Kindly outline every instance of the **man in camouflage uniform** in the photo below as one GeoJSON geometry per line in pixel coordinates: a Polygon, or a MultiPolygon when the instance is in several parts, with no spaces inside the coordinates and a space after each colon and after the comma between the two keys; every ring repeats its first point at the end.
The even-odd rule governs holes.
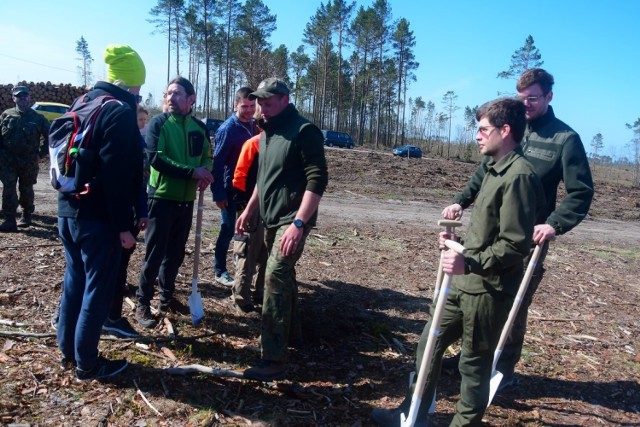
{"type": "Polygon", "coordinates": [[[46,155],[48,150],[48,142],[49,124],[46,118],[32,109],[28,88],[24,86],[15,86],[12,91],[12,98],[17,107],[8,109],[0,115],[0,179],[3,185],[2,200],[2,210],[5,217],[4,221],[0,226],[0,232],[16,232],[18,226],[27,227],[31,225],[34,208],[34,196],[33,187],[37,180],[39,168],[38,164],[40,157],[46,155]],[[15,223],[18,204],[22,207],[22,217],[19,223],[15,223]],[[16,190],[18,184],[19,198],[16,190]]]}

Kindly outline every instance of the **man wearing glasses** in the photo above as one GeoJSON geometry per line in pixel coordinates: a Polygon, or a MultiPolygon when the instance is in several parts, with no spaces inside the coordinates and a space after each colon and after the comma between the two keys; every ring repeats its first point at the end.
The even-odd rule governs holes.
{"type": "MultiPolygon", "coordinates": [[[[528,255],[537,219],[545,204],[542,185],[531,164],[525,160],[520,144],[526,128],[525,107],[521,101],[513,98],[501,98],[480,106],[476,114],[479,125],[476,138],[481,153],[488,157],[485,177],[478,190],[468,231],[462,242],[467,251],[462,255],[450,250],[444,253],[442,267],[446,274],[454,275],[449,293],[445,293],[446,302],[441,323],[433,326],[430,320],[423,330],[417,350],[416,365],[420,370],[427,342],[433,328],[439,329],[428,371],[422,399],[418,409],[415,426],[428,426],[430,422],[427,412],[435,393],[443,354],[449,345],[462,337],[462,354],[460,362],[461,381],[460,396],[451,426],[480,426],[489,398],[489,383],[491,378],[493,355],[523,274],[523,259],[528,255]]],[[[372,421],[381,426],[400,426],[401,414],[408,416],[412,392],[396,410],[376,409],[371,414],[372,421]]],[[[445,249],[444,240],[456,237],[443,231],[440,235],[440,248],[445,249]]]]}
{"type": "MultiPolygon", "coordinates": [[[[498,391],[506,389],[514,384],[514,369],[520,357],[526,331],[527,315],[532,298],[542,279],[545,270],[543,264],[548,248],[548,241],[555,236],[568,232],[580,223],[587,214],[594,194],[592,177],[584,147],[578,134],[566,124],[555,117],[553,108],[549,105],[553,97],[552,87],[554,83],[553,76],[544,70],[538,68],[525,71],[518,80],[517,85],[518,96],[524,101],[526,108],[527,127],[522,145],[525,156],[533,166],[543,184],[547,203],[543,216],[539,219],[534,231],[534,244],[544,243],[540,258],[496,369],[504,375],[498,391]],[[557,188],[562,180],[567,193],[557,206],[557,188]]],[[[460,219],[464,209],[470,205],[477,194],[487,169],[486,159],[477,170],[462,192],[454,196],[454,203],[443,210],[443,217],[450,219],[460,219]]],[[[457,369],[459,356],[445,360],[443,367],[447,369],[457,369]]],[[[528,263],[534,248],[532,247],[530,256],[524,262],[528,263]]]]}
{"type": "Polygon", "coordinates": [[[16,106],[5,111],[0,115],[0,179],[3,185],[2,204],[2,210],[5,218],[0,227],[0,232],[16,232],[18,227],[29,227],[32,222],[32,215],[34,211],[34,197],[33,186],[37,182],[39,158],[48,153],[48,144],[49,124],[46,118],[31,108],[29,89],[25,86],[15,86],[12,91],[12,99],[16,106]],[[19,204],[22,208],[22,217],[20,222],[16,222],[17,208],[19,204]],[[16,191],[17,183],[20,196],[16,191]]]}

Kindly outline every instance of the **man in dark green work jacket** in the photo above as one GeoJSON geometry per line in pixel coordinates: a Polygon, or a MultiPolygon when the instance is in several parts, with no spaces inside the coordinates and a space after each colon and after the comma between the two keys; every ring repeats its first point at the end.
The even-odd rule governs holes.
{"type": "MultiPolygon", "coordinates": [[[[543,247],[532,278],[497,366],[497,370],[504,374],[498,392],[514,384],[514,369],[520,357],[526,331],[528,308],[545,272],[543,264],[548,248],[548,241],[557,235],[562,235],[575,227],[586,217],[594,195],[594,188],[587,156],[579,135],[571,128],[556,117],[550,103],[553,97],[552,89],[554,82],[553,76],[544,70],[538,68],[528,70],[522,74],[517,83],[518,96],[522,99],[526,107],[527,127],[522,145],[524,154],[542,181],[546,198],[546,207],[534,228],[534,244],[542,243],[543,247]],[[557,204],[558,186],[563,181],[567,195],[557,204]]],[[[464,209],[471,205],[479,189],[486,172],[487,159],[486,158],[462,191],[454,196],[454,203],[443,210],[443,217],[450,219],[460,219],[464,209]]],[[[444,368],[453,369],[457,368],[458,361],[457,357],[446,359],[443,363],[444,368]]],[[[525,264],[530,260],[527,256],[525,264]]]]}
{"type": "MultiPolygon", "coordinates": [[[[442,357],[447,347],[462,337],[460,368],[462,378],[460,396],[451,426],[479,426],[488,402],[493,355],[523,274],[523,259],[528,255],[533,239],[534,228],[544,197],[542,185],[532,166],[524,157],[520,145],[526,127],[525,106],[519,99],[502,98],[481,106],[476,115],[479,125],[476,137],[481,153],[491,157],[478,194],[467,234],[462,242],[467,251],[464,256],[448,250],[443,258],[443,272],[454,275],[449,293],[430,365],[416,424],[428,425],[428,409],[433,399],[440,372],[442,357]]],[[[387,426],[400,425],[400,413],[408,414],[412,395],[410,391],[400,407],[394,410],[375,409],[371,419],[379,425],[387,426]]],[[[432,325],[430,320],[423,330],[417,351],[416,365],[419,370],[432,325]]],[[[444,239],[454,236],[441,232],[440,243],[444,249],[444,239]]]]}

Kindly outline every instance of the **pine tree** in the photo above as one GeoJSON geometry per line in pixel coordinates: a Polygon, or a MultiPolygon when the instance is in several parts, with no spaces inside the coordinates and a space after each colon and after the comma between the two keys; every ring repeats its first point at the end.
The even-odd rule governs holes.
{"type": "Polygon", "coordinates": [[[88,87],[92,80],[92,75],[91,66],[93,59],[91,55],[89,50],[87,42],[82,35],[81,37],[77,42],[75,51],[81,56],[77,59],[82,61],[82,65],[78,67],[81,75],[81,79],[85,87],[88,87]]]}
{"type": "Polygon", "coordinates": [[[508,70],[498,73],[497,78],[510,79],[517,79],[525,71],[529,69],[541,67],[544,63],[541,59],[541,55],[539,49],[535,47],[533,38],[530,34],[525,41],[525,45],[518,49],[511,57],[511,64],[508,70]]]}

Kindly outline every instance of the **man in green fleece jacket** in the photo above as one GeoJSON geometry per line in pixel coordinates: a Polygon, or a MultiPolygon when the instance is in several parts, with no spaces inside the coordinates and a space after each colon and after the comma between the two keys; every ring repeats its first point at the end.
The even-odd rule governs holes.
{"type": "MultiPolygon", "coordinates": [[[[439,376],[443,353],[451,343],[462,337],[460,368],[461,377],[460,396],[451,426],[479,426],[488,402],[493,355],[523,274],[523,260],[529,252],[533,239],[534,225],[544,206],[544,195],[542,185],[532,166],[524,157],[520,145],[526,126],[524,103],[512,98],[501,98],[479,107],[476,115],[479,125],[476,137],[481,153],[490,157],[485,175],[475,201],[469,228],[462,242],[467,251],[464,256],[449,250],[443,256],[443,272],[454,275],[449,293],[439,296],[447,299],[427,377],[423,396],[418,411],[416,426],[429,425],[428,409],[433,399],[439,376]]],[[[375,409],[370,417],[377,425],[386,426],[400,425],[400,414],[408,415],[412,395],[410,391],[404,402],[395,410],[375,409]]],[[[427,341],[433,327],[430,320],[423,330],[417,349],[416,366],[419,371],[427,341]]],[[[450,233],[440,233],[440,247],[444,250],[444,239],[455,238],[450,233]]]]}
{"type": "Polygon", "coordinates": [[[322,133],[317,127],[301,116],[293,105],[289,103],[289,89],[283,81],[275,78],[269,78],[260,83],[256,91],[249,94],[249,99],[258,99],[262,118],[258,124],[264,131],[260,139],[257,183],[250,201],[236,223],[236,232],[242,235],[247,228],[252,214],[258,207],[265,227],[265,242],[269,252],[265,276],[261,337],[262,357],[260,363],[244,371],[245,378],[266,381],[284,378],[286,373],[286,359],[287,347],[301,343],[302,338],[297,303],[297,287],[295,265],[302,253],[306,238],[316,222],[318,206],[328,182],[328,175],[322,133]]]}
{"type": "MultiPolygon", "coordinates": [[[[513,385],[515,367],[520,357],[526,331],[528,309],[545,272],[543,264],[548,248],[548,241],[558,235],[562,235],[575,227],[586,217],[594,195],[594,187],[588,159],[579,135],[569,126],[554,116],[553,108],[549,104],[553,98],[553,76],[543,69],[538,68],[528,70],[522,74],[517,83],[518,96],[522,99],[526,107],[527,127],[522,145],[524,154],[542,181],[545,192],[546,208],[538,220],[534,233],[534,244],[543,243],[542,251],[532,278],[497,366],[498,371],[504,374],[499,391],[513,385]],[[563,181],[567,195],[557,204],[558,185],[563,181]]],[[[454,196],[454,203],[443,210],[443,217],[450,219],[459,219],[466,208],[473,202],[486,172],[486,158],[462,191],[454,196]]],[[[457,357],[446,359],[442,366],[449,369],[456,369],[457,357]]],[[[529,262],[530,256],[525,259],[525,265],[529,262]]]]}
{"type": "Polygon", "coordinates": [[[150,166],[148,193],[149,220],[145,236],[146,251],[139,282],[137,294],[136,320],[142,327],[151,328],[156,325],[156,319],[151,315],[150,304],[154,294],[154,284],[157,277],[159,283],[160,303],[158,308],[161,313],[166,313],[174,304],[173,295],[177,273],[184,259],[186,245],[192,222],[194,201],[197,189],[201,191],[208,187],[213,179],[211,172],[212,160],[209,139],[205,126],[201,121],[192,116],[192,107],[196,98],[195,90],[189,80],[182,77],[177,77],[169,83],[166,96],[168,111],[153,118],[148,126],[146,140],[150,166]]]}

